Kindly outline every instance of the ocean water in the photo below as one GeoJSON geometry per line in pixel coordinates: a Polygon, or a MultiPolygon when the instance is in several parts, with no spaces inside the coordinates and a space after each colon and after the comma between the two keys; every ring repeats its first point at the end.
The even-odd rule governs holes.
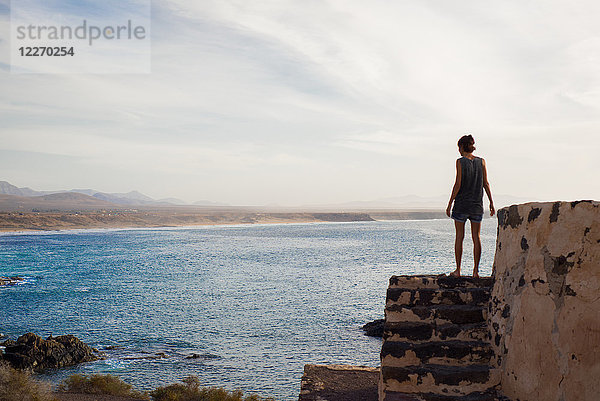
{"type": "MultiPolygon", "coordinates": [[[[453,249],[454,233],[452,221],[448,220],[213,226],[178,228],[117,230],[92,230],[0,235],[0,275],[18,275],[26,277],[24,284],[0,288],[0,332],[13,338],[30,331],[43,336],[73,334],[106,354],[107,359],[47,373],[43,377],[56,383],[72,373],[113,373],[142,390],[178,381],[189,375],[197,375],[203,384],[247,391],[279,400],[297,400],[304,364],[335,363],[378,366],[381,340],[365,336],[360,328],[363,324],[383,316],[386,289],[390,275],[446,273],[454,269],[453,249]]],[[[496,235],[496,219],[485,219],[482,228],[483,251],[480,274],[491,275],[496,235]]],[[[463,260],[463,273],[469,274],[472,264],[471,241],[467,232],[463,260]]]]}

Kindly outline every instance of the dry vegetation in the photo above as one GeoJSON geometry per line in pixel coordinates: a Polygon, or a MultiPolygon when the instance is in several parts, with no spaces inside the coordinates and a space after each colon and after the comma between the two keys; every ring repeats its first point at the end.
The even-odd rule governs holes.
{"type": "MultiPolygon", "coordinates": [[[[89,376],[76,374],[64,380],[59,386],[58,391],[63,393],[86,394],[120,397],[131,399],[162,401],[275,401],[271,398],[262,398],[255,395],[244,396],[241,391],[228,391],[222,388],[208,387],[201,387],[199,379],[193,376],[186,378],[183,382],[160,387],[150,393],[140,392],[116,376],[95,374],[89,376]]],[[[0,362],[0,401],[57,401],[57,393],[53,393],[49,384],[34,379],[28,372],[15,369],[4,363],[0,362]]]]}
{"type": "Polygon", "coordinates": [[[46,383],[41,382],[36,380],[27,372],[14,369],[0,361],[0,400],[5,401],[55,401],[56,399],[50,390],[50,386],[46,383]]]}
{"type": "Polygon", "coordinates": [[[230,392],[221,388],[210,388],[200,387],[200,383],[197,377],[191,376],[183,380],[183,383],[178,383],[158,388],[150,393],[154,401],[273,401],[273,398],[263,398],[253,395],[244,397],[242,391],[236,391],[230,392]]]}
{"type": "Polygon", "coordinates": [[[134,390],[132,386],[114,375],[107,375],[95,374],[88,376],[76,374],[64,380],[59,386],[59,391],[64,392],[88,394],[100,394],[149,400],[149,396],[145,393],[134,390]]]}

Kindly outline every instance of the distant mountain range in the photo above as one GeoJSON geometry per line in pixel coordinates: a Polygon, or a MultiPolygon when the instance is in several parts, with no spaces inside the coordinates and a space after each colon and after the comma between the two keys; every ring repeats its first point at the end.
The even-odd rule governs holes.
{"type": "Polygon", "coordinates": [[[53,209],[75,209],[80,207],[85,210],[92,209],[108,209],[118,207],[159,206],[175,206],[179,205],[202,206],[229,206],[224,203],[205,201],[200,201],[190,204],[177,198],[168,198],[156,200],[137,191],[132,191],[125,193],[107,193],[91,189],[80,189],[49,191],[39,191],[26,187],[18,187],[6,181],[0,181],[0,210],[13,210],[43,208],[44,210],[53,209]]]}
{"type": "MultiPolygon", "coordinates": [[[[175,198],[154,199],[137,191],[132,191],[125,193],[107,193],[89,189],[80,189],[49,191],[37,191],[27,187],[21,188],[4,181],[0,181],[0,210],[6,211],[27,210],[87,210],[110,209],[127,209],[141,207],[159,207],[178,206],[201,207],[231,207],[229,204],[201,200],[191,204],[175,198]]],[[[358,201],[330,204],[310,204],[286,207],[271,204],[258,207],[267,209],[298,210],[365,210],[369,209],[394,210],[444,210],[448,200],[448,196],[426,197],[411,195],[395,197],[381,198],[373,200],[358,201]]],[[[495,195],[496,209],[510,205],[534,200],[504,195],[495,195]]]]}
{"type": "Polygon", "coordinates": [[[72,192],[63,192],[44,195],[30,196],[24,196],[5,194],[0,194],[0,211],[17,211],[21,212],[54,211],[82,211],[125,208],[123,206],[108,202],[83,194],[72,192]]]}

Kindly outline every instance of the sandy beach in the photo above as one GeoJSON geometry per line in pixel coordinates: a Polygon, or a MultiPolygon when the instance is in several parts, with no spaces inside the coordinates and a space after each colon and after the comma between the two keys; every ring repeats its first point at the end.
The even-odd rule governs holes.
{"type": "Polygon", "coordinates": [[[175,213],[168,211],[129,212],[117,211],[116,212],[30,213],[0,213],[0,231],[6,232],[19,231],[41,231],[79,229],[117,228],[168,227],[227,224],[257,224],[280,223],[295,223],[329,221],[369,221],[373,220],[367,215],[362,213],[263,213],[249,212],[175,213]]]}
{"type": "Polygon", "coordinates": [[[342,222],[388,220],[420,219],[443,218],[443,213],[436,211],[393,211],[309,212],[304,211],[292,212],[278,212],[245,210],[177,211],[167,210],[127,211],[71,212],[0,212],[0,232],[45,231],[80,229],[137,228],[176,227],[208,225],[241,224],[300,223],[317,222],[342,222]]]}

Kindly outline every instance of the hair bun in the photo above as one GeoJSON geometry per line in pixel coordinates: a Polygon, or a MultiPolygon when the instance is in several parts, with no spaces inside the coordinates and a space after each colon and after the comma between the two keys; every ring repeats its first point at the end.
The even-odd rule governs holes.
{"type": "Polygon", "coordinates": [[[473,135],[469,134],[461,137],[458,142],[458,146],[463,150],[469,153],[471,153],[476,149],[474,145],[474,140],[473,135]]]}

